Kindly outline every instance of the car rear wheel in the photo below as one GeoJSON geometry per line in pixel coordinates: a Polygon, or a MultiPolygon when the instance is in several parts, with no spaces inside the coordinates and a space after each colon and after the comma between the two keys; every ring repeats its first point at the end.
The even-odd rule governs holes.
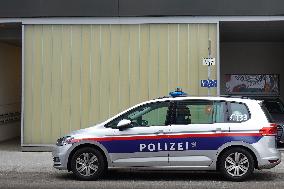
{"type": "Polygon", "coordinates": [[[74,154],[71,160],[71,169],[74,175],[80,180],[96,180],[101,177],[104,172],[106,171],[106,167],[103,155],[102,156],[101,152],[93,148],[88,147],[84,147],[84,148],[77,150],[74,154]]]}
{"type": "Polygon", "coordinates": [[[219,165],[220,170],[224,177],[230,180],[235,181],[242,181],[246,179],[250,176],[251,176],[254,170],[254,160],[250,152],[242,148],[233,148],[221,154],[219,165]]]}

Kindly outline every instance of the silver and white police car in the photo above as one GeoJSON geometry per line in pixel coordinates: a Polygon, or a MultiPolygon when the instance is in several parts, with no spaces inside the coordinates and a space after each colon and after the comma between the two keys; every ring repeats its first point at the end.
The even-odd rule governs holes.
{"type": "Polygon", "coordinates": [[[72,171],[80,180],[97,180],[108,168],[128,168],[190,170],[218,170],[229,180],[240,181],[249,177],[255,169],[265,169],[275,167],[281,161],[280,152],[276,149],[275,138],[277,131],[276,124],[269,122],[261,101],[238,98],[216,97],[198,97],[176,96],[156,99],[139,104],[95,126],[73,132],[69,135],[59,139],[53,152],[54,168],[72,171]]]}

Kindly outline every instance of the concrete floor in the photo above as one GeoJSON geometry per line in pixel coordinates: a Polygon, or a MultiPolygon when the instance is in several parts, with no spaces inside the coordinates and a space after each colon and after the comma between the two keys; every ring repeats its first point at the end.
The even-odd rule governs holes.
{"type": "Polygon", "coordinates": [[[5,141],[0,142],[0,151],[21,151],[21,149],[20,138],[18,137],[16,138],[5,141]]]}
{"type": "Polygon", "coordinates": [[[119,189],[124,188],[132,189],[137,188],[145,189],[146,188],[153,188],[162,189],[169,188],[173,189],[178,188],[217,188],[229,188],[227,189],[238,188],[242,189],[245,188],[255,189],[268,188],[284,188],[284,155],[282,152],[282,163],[272,169],[266,170],[256,170],[252,177],[248,181],[239,183],[227,181],[218,173],[214,172],[204,172],[200,171],[196,172],[192,171],[152,171],[148,172],[144,171],[121,171],[113,170],[108,172],[105,177],[98,181],[92,181],[86,182],[76,180],[72,174],[67,172],[54,169],[52,159],[51,152],[21,152],[19,139],[15,139],[0,143],[0,188],[69,188],[67,189],[76,188],[103,188],[108,189],[115,188],[119,189]]]}

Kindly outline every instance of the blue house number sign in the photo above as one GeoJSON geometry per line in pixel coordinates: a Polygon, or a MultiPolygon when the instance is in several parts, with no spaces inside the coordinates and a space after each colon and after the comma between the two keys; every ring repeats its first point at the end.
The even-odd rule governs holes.
{"type": "Polygon", "coordinates": [[[206,80],[201,80],[201,87],[212,88],[217,87],[217,80],[212,80],[208,79],[206,80]]]}

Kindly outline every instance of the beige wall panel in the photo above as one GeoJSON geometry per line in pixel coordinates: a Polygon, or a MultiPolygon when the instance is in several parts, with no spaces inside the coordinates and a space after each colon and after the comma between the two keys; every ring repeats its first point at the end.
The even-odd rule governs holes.
{"type": "Polygon", "coordinates": [[[105,118],[109,117],[109,108],[110,110],[109,103],[109,96],[110,98],[109,91],[109,87],[110,83],[109,76],[111,73],[111,71],[109,67],[110,61],[110,50],[111,52],[110,45],[110,25],[103,25],[101,28],[101,37],[102,41],[101,45],[101,49],[103,49],[101,52],[101,72],[100,91],[100,110],[101,108],[100,114],[100,118],[105,118]]]}
{"type": "Polygon", "coordinates": [[[67,26],[66,25],[62,26],[62,37],[61,44],[62,50],[61,48],[62,58],[62,68],[61,83],[62,87],[61,98],[62,100],[60,104],[61,104],[61,118],[62,116],[61,123],[61,133],[64,134],[70,132],[70,122],[71,116],[70,118],[71,104],[71,75],[71,65],[70,67],[71,61],[71,26],[67,26]]]}
{"type": "Polygon", "coordinates": [[[168,41],[169,49],[169,61],[170,77],[169,86],[170,90],[172,90],[179,86],[180,83],[178,81],[178,56],[177,58],[178,52],[178,42],[177,44],[178,36],[178,28],[176,24],[169,24],[168,33],[169,37],[168,41]]]}
{"type": "Polygon", "coordinates": [[[197,24],[195,25],[189,25],[188,28],[188,33],[189,59],[189,66],[188,71],[189,75],[188,77],[189,79],[188,84],[189,82],[188,92],[189,94],[194,96],[198,96],[199,92],[200,81],[199,80],[199,73],[198,68],[199,70],[199,65],[198,46],[199,48],[198,39],[198,26],[197,24]]]}
{"type": "Polygon", "coordinates": [[[91,37],[91,32],[90,25],[85,25],[83,26],[82,27],[82,45],[81,50],[82,52],[81,57],[82,55],[81,74],[81,108],[82,106],[81,113],[81,124],[84,128],[90,125],[89,121],[90,101],[90,69],[91,71],[90,62],[90,53],[91,45],[90,41],[91,37]]]}
{"type": "Polygon", "coordinates": [[[129,92],[130,94],[129,87],[130,80],[129,65],[129,29],[127,25],[123,25],[121,26],[120,45],[120,100],[119,98],[120,106],[120,110],[125,110],[128,106],[129,108],[130,101],[130,97],[129,92]]]}
{"type": "Polygon", "coordinates": [[[111,44],[111,50],[112,48],[110,59],[110,73],[109,77],[110,81],[110,116],[112,116],[116,114],[118,109],[119,109],[119,82],[120,68],[120,64],[119,60],[120,56],[120,43],[120,26],[118,25],[112,25],[111,28],[111,38],[110,36],[111,44]]]}
{"type": "MultiPolygon", "coordinates": [[[[139,25],[35,25],[26,25],[25,30],[25,75],[24,83],[25,87],[24,128],[24,144],[54,144],[57,138],[77,129],[84,128],[104,120],[113,115],[137,103],[153,98],[166,95],[177,87],[181,87],[191,95],[207,95],[209,89],[200,87],[200,79],[207,79],[207,67],[202,65],[202,57],[208,57],[208,40],[212,40],[212,56],[216,58],[216,25],[212,24],[143,24],[139,25]]],[[[211,79],[216,79],[216,68],[212,66],[211,79]]],[[[216,89],[211,89],[211,95],[216,95],[216,89]]]]}
{"type": "Polygon", "coordinates": [[[140,59],[139,54],[139,25],[131,25],[129,29],[129,62],[130,68],[129,66],[130,74],[130,106],[134,105],[138,102],[139,102],[140,93],[139,86],[140,75],[139,70],[140,63],[139,60],[140,59]]]}
{"type": "MultiPolygon", "coordinates": [[[[42,88],[43,91],[42,96],[42,121],[41,119],[43,131],[42,136],[42,142],[45,143],[54,143],[52,136],[52,109],[51,111],[52,106],[51,101],[52,103],[51,86],[51,80],[52,76],[51,65],[53,60],[52,59],[53,46],[52,45],[52,27],[49,25],[45,25],[44,24],[42,34],[43,32],[43,38],[42,36],[44,48],[42,64],[44,72],[43,71],[42,88]]],[[[25,71],[25,79],[26,77],[26,69],[25,71]]]]}
{"type": "Polygon", "coordinates": [[[158,32],[158,25],[151,24],[150,27],[150,36],[149,40],[150,44],[149,53],[149,78],[148,78],[150,82],[149,83],[150,96],[149,97],[150,99],[157,98],[159,89],[158,82],[159,75],[158,68],[159,64],[158,53],[159,49],[158,38],[159,33],[158,32]]]}
{"type": "Polygon", "coordinates": [[[81,49],[80,51],[81,43],[81,27],[76,26],[72,26],[72,39],[71,37],[72,45],[72,50],[71,71],[72,76],[71,87],[71,123],[71,130],[81,129],[81,106],[80,102],[81,88],[80,81],[81,83],[81,49]]]}
{"type": "Polygon", "coordinates": [[[33,98],[32,93],[32,83],[33,79],[32,75],[33,71],[33,36],[34,32],[33,31],[34,27],[30,25],[30,27],[25,28],[25,41],[24,48],[30,51],[28,52],[30,53],[26,53],[24,57],[25,59],[25,76],[24,85],[23,87],[25,88],[24,93],[25,98],[24,105],[24,122],[25,128],[23,134],[24,139],[24,143],[29,144],[33,143],[32,139],[33,137],[32,133],[33,125],[33,121],[32,117],[33,113],[32,108],[33,108],[32,101],[33,98]]]}
{"type": "Polygon", "coordinates": [[[91,45],[92,43],[91,52],[91,67],[92,65],[91,72],[91,83],[92,81],[91,90],[91,94],[92,100],[90,109],[92,113],[91,112],[90,119],[90,123],[96,123],[100,121],[100,116],[99,118],[100,112],[100,107],[99,109],[100,103],[100,90],[101,64],[101,54],[100,56],[101,50],[101,45],[100,30],[101,26],[97,25],[93,25],[95,26],[91,26],[91,45]]]}
{"type": "Polygon", "coordinates": [[[60,25],[54,25],[56,26],[52,26],[52,57],[51,70],[52,74],[51,81],[51,102],[52,130],[52,137],[53,139],[61,135],[61,131],[60,133],[61,127],[60,123],[61,115],[61,107],[60,105],[62,100],[61,97],[61,81],[61,57],[62,55],[61,50],[62,26],[60,25]]]}
{"type": "Polygon", "coordinates": [[[32,106],[33,112],[33,142],[37,144],[41,144],[41,137],[42,131],[41,126],[42,128],[41,119],[41,110],[42,112],[41,104],[42,98],[41,100],[42,88],[42,84],[41,86],[42,80],[42,71],[43,73],[42,66],[42,37],[42,27],[35,27],[34,30],[35,35],[34,36],[34,41],[33,46],[34,50],[33,59],[34,63],[33,64],[33,90],[34,90],[38,91],[33,93],[33,104],[32,102],[33,108],[32,106]]]}
{"type": "Polygon", "coordinates": [[[184,90],[187,91],[191,90],[188,88],[187,81],[187,77],[189,73],[187,72],[188,68],[188,54],[187,56],[188,51],[187,40],[188,35],[188,30],[187,25],[181,24],[179,24],[178,29],[179,27],[178,45],[179,45],[178,50],[178,55],[179,59],[178,60],[179,64],[178,68],[179,68],[178,72],[180,84],[179,86],[184,90]]]}
{"type": "Polygon", "coordinates": [[[150,70],[149,61],[149,53],[150,55],[149,48],[149,44],[150,46],[149,39],[149,25],[140,25],[140,79],[140,101],[144,101],[148,99],[149,99],[149,84],[148,86],[149,80],[149,68],[150,70]]]}
{"type": "Polygon", "coordinates": [[[159,42],[159,70],[158,68],[159,76],[159,92],[158,96],[167,96],[169,92],[169,78],[170,74],[169,65],[170,63],[168,57],[168,25],[164,24],[160,24],[159,27],[159,36],[158,34],[159,42]]]}
{"type": "Polygon", "coordinates": [[[199,60],[198,59],[199,67],[199,91],[198,95],[202,96],[206,96],[208,93],[208,89],[203,87],[204,88],[200,87],[200,80],[203,79],[208,79],[208,70],[207,72],[208,67],[203,65],[202,64],[202,58],[208,57],[208,48],[209,42],[208,35],[209,37],[208,30],[208,24],[199,24],[198,31],[198,44],[199,44],[198,48],[199,60]]]}

